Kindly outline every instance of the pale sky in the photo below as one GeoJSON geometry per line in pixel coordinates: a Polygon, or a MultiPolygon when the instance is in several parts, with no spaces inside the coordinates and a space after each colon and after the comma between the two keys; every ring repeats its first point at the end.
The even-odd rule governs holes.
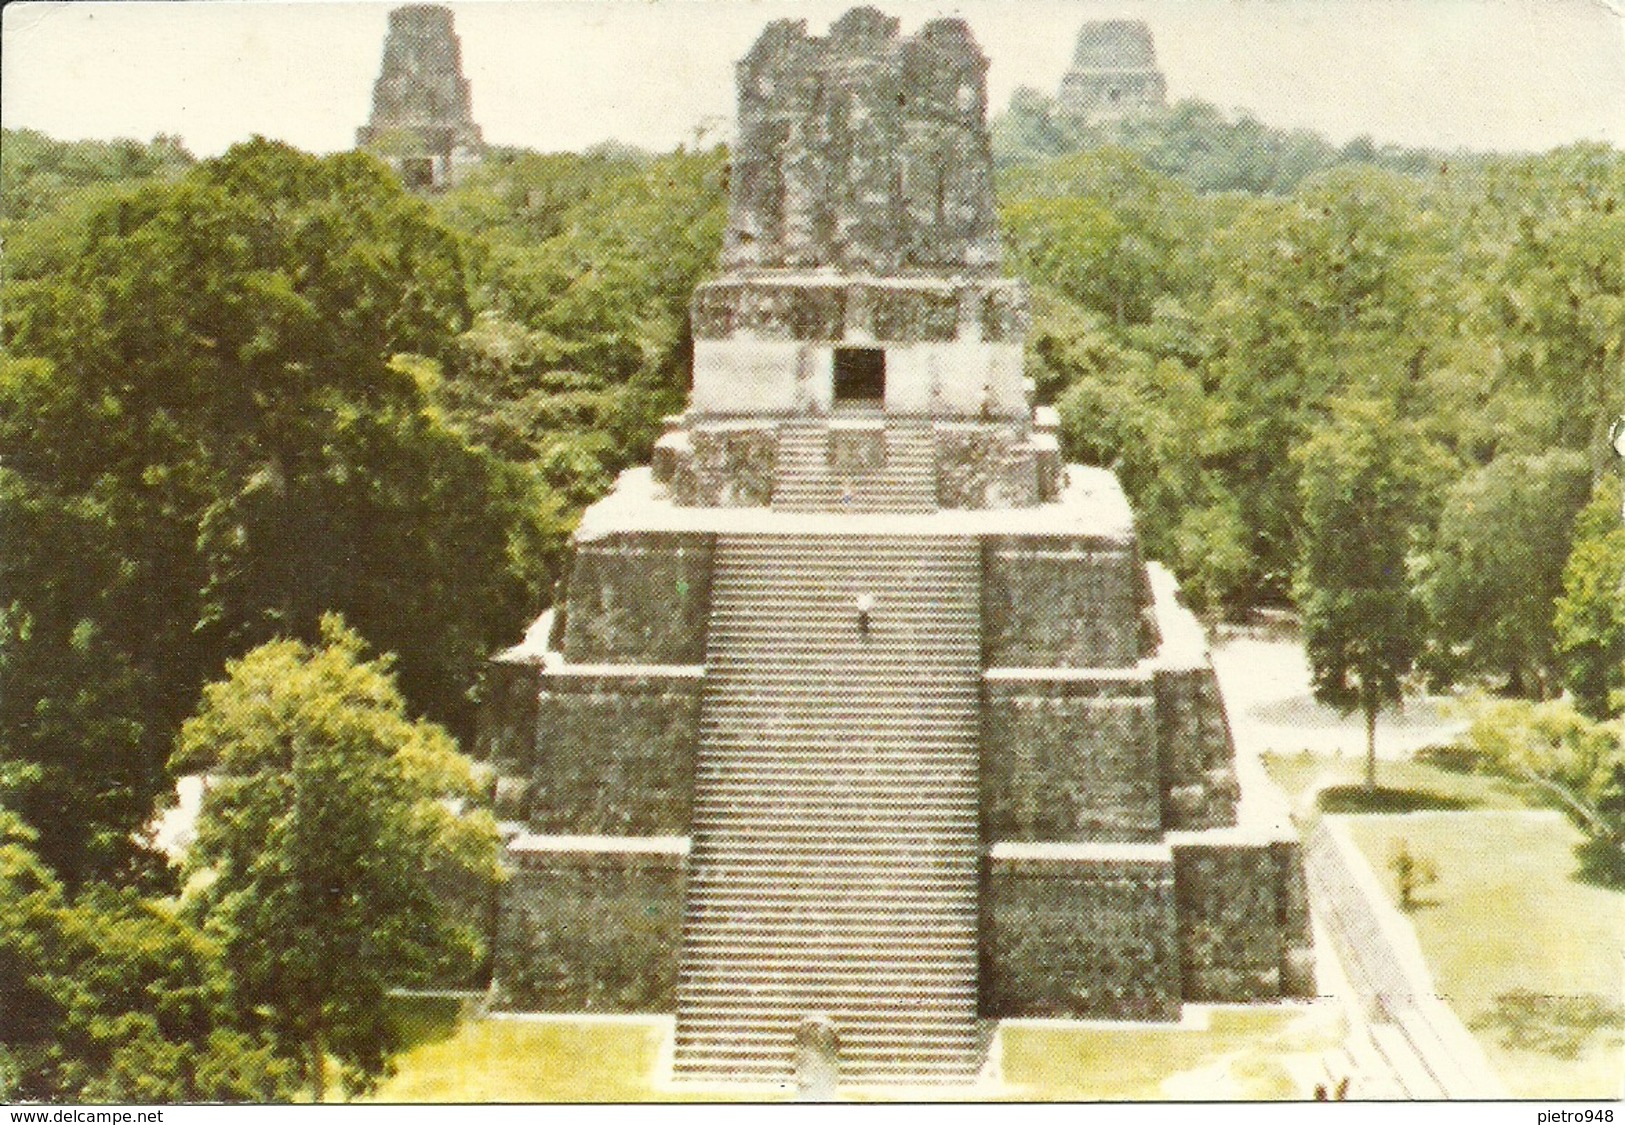
{"type": "MultiPolygon", "coordinates": [[[[1625,148],[1625,31],[1620,0],[960,0],[872,0],[910,31],[940,14],[965,17],[990,61],[991,107],[1001,112],[1021,84],[1054,93],[1067,67],[1078,28],[1085,20],[1126,16],[1148,21],[1172,99],[1197,96],[1229,110],[1246,109],[1272,125],[1311,127],[1340,143],[1360,134],[1404,144],[1529,151],[1591,138],[1625,148]]],[[[250,3],[192,0],[188,2],[10,3],[0,17],[0,121],[67,139],[181,135],[195,154],[207,157],[257,132],[321,153],[348,148],[368,115],[391,3],[250,3]]],[[[819,35],[853,0],[476,0],[452,4],[476,117],[488,142],[572,151],[612,139],[663,151],[705,132],[706,141],[726,138],[733,122],[733,66],[768,20],[795,15],[819,35]]]]}

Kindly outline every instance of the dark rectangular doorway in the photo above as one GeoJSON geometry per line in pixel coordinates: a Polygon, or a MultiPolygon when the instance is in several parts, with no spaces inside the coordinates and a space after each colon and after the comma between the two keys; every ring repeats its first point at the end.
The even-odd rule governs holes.
{"type": "Polygon", "coordinates": [[[834,399],[837,404],[846,403],[881,404],[885,396],[885,350],[878,348],[839,348],[835,351],[834,374],[834,399]]]}

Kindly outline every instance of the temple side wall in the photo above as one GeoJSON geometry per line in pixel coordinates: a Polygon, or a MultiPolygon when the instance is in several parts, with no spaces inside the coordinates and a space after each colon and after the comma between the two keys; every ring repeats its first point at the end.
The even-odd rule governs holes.
{"type": "MultiPolygon", "coordinates": [[[[1024,424],[1031,415],[1020,344],[958,340],[906,343],[856,338],[849,345],[884,349],[886,365],[884,410],[888,415],[976,419],[1001,418],[1024,424]]],[[[834,408],[834,352],[839,345],[767,338],[745,337],[696,341],[692,409],[696,418],[824,416],[834,408]]]]}
{"type": "Polygon", "coordinates": [[[502,774],[515,775],[529,773],[534,755],[537,730],[537,700],[541,679],[539,660],[493,660],[486,663],[481,704],[478,711],[474,755],[477,760],[488,763],[502,774]]]}
{"type": "Polygon", "coordinates": [[[983,621],[984,665],[990,668],[1122,668],[1140,661],[1143,642],[1141,611],[1145,598],[1141,564],[1132,542],[1112,542],[1083,537],[989,536],[984,538],[983,621]]]}
{"type": "Polygon", "coordinates": [[[655,836],[690,833],[703,671],[697,666],[617,675],[603,672],[544,675],[537,708],[536,751],[532,760],[528,822],[536,832],[575,835],[655,836]]]}
{"type": "Polygon", "coordinates": [[[685,893],[687,838],[580,842],[561,838],[520,837],[507,849],[512,874],[504,889],[495,968],[495,1006],[511,1010],[544,1011],[659,1012],[675,1010],[685,893]]]}
{"type": "Polygon", "coordinates": [[[1221,830],[1204,841],[1201,834],[1172,836],[1181,969],[1186,1001],[1233,1002],[1313,995],[1313,960],[1306,889],[1303,880],[1300,845],[1296,839],[1243,840],[1221,830]]]}
{"type": "Polygon", "coordinates": [[[1037,671],[1008,677],[995,673],[985,680],[982,748],[982,821],[984,838],[993,841],[1133,841],[1159,838],[1163,829],[1156,705],[1146,678],[1109,678],[1045,677],[1037,671]]]}
{"type": "Polygon", "coordinates": [[[1239,789],[1234,767],[1234,750],[1216,674],[1209,663],[1200,666],[1158,669],[1154,677],[1159,746],[1163,749],[1160,770],[1166,801],[1166,827],[1172,830],[1198,830],[1235,824],[1239,789]]]}
{"type": "Polygon", "coordinates": [[[1159,845],[1104,845],[1065,848],[1001,845],[990,854],[984,875],[982,941],[982,1015],[992,1018],[1047,1017],[1177,1020],[1181,994],[1179,946],[1176,937],[1174,868],[1167,847],[1159,845]]]}
{"type": "Polygon", "coordinates": [[[567,596],[563,651],[571,663],[698,664],[704,661],[715,536],[701,533],[627,532],[575,543],[567,596]]]}

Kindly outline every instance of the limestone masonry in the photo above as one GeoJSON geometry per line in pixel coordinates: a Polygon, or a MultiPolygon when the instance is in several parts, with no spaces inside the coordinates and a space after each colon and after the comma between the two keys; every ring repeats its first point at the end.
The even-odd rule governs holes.
{"type": "Polygon", "coordinates": [[[799,20],[771,23],[738,68],[740,126],[721,274],[695,292],[693,399],[658,443],[651,468],[628,471],[578,527],[566,595],[497,666],[506,671],[489,739],[506,771],[527,778],[527,831],[512,839],[496,992],[514,1009],[675,1012],[677,1079],[788,1083],[801,1056],[834,1059],[840,1083],[970,1082],[982,1066],[982,1021],[1024,1015],[1173,1021],[1183,1002],[1269,1000],[1312,992],[1309,919],[1296,837],[1276,822],[1256,821],[1238,788],[1233,745],[1203,637],[1165,570],[1142,560],[1130,510],[1112,473],[1061,463],[1054,410],[1036,407],[1021,365],[1028,301],[1023,283],[999,276],[983,57],[962,20],[938,20],[903,38],[895,21],[864,7],[812,38],[799,20]]]}
{"type": "Polygon", "coordinates": [[[453,16],[449,8],[435,5],[408,5],[391,11],[381,70],[374,87],[372,114],[368,124],[357,131],[357,146],[377,152],[395,167],[409,187],[442,188],[455,181],[466,168],[480,159],[482,136],[472,117],[469,82],[463,77],[459,41],[453,29],[453,16]]]}
{"type": "Polygon", "coordinates": [[[1093,121],[1166,105],[1166,82],[1156,63],[1151,33],[1144,22],[1131,20],[1109,20],[1086,23],[1080,31],[1072,64],[1065,76],[1057,99],[1061,109],[1093,121]]]}

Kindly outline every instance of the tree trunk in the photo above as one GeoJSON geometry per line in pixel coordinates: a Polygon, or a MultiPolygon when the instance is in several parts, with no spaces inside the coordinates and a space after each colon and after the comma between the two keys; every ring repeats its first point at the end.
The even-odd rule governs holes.
{"type": "Polygon", "coordinates": [[[1366,761],[1365,787],[1368,792],[1374,793],[1377,787],[1376,772],[1376,724],[1379,707],[1379,701],[1373,697],[1367,697],[1364,702],[1367,750],[1366,761]]]}
{"type": "Polygon", "coordinates": [[[308,1070],[313,1101],[317,1104],[322,1104],[325,1100],[326,1078],[326,1058],[324,1037],[319,1029],[312,1033],[309,1045],[310,1056],[308,1070]]]}

